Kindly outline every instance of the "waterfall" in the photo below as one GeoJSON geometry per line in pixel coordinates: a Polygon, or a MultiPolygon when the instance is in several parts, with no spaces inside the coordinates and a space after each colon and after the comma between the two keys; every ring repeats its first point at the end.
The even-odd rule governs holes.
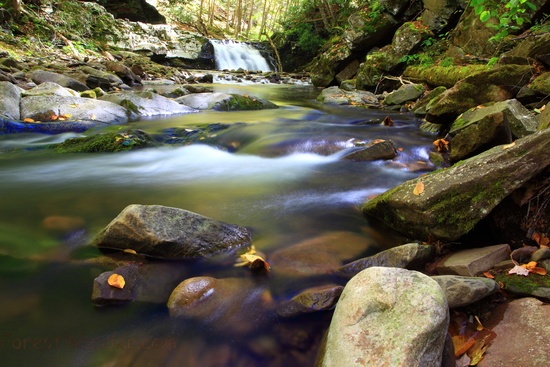
{"type": "Polygon", "coordinates": [[[272,71],[272,69],[265,58],[260,54],[259,50],[248,44],[235,41],[231,41],[227,40],[223,41],[217,40],[211,40],[210,42],[214,49],[214,56],[217,70],[229,69],[229,70],[242,68],[243,69],[253,71],[272,71]]]}

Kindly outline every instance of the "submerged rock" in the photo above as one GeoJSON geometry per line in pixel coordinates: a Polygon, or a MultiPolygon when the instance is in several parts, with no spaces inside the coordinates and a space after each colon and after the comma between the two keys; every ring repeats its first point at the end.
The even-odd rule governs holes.
{"type": "Polygon", "coordinates": [[[445,292],[449,308],[454,308],[466,306],[482,299],[494,293],[498,292],[500,288],[497,282],[491,279],[482,277],[466,277],[450,275],[442,275],[440,276],[434,276],[431,278],[438,283],[445,292]]]}
{"type": "Polygon", "coordinates": [[[239,279],[235,278],[219,279],[203,276],[188,279],[180,283],[173,291],[168,301],[167,306],[171,317],[194,320],[202,325],[207,325],[219,332],[242,335],[260,329],[268,319],[271,302],[271,297],[266,289],[255,285],[251,279],[239,279]]]}
{"type": "Polygon", "coordinates": [[[395,146],[391,140],[383,140],[385,141],[378,142],[370,146],[357,149],[355,149],[351,152],[343,156],[342,159],[350,160],[355,161],[370,161],[375,160],[384,159],[388,160],[397,157],[397,150],[395,146]]]}
{"type": "Polygon", "coordinates": [[[498,146],[447,169],[442,169],[406,182],[365,203],[362,208],[364,214],[378,218],[396,230],[419,240],[427,240],[431,238],[453,241],[467,233],[508,195],[545,169],[550,165],[550,151],[547,146],[550,139],[550,128],[517,140],[511,146],[498,146]]]}
{"type": "Polygon", "coordinates": [[[372,267],[392,267],[414,269],[422,269],[426,264],[432,260],[435,255],[435,249],[433,246],[416,243],[410,243],[385,250],[369,257],[357,260],[345,265],[338,270],[339,275],[350,278],[354,276],[363,270],[372,267]]]}
{"type": "Polygon", "coordinates": [[[119,267],[112,271],[104,272],[93,281],[92,302],[97,306],[120,305],[133,301],[135,297],[134,292],[137,276],[137,266],[133,265],[128,265],[119,267]],[[108,279],[115,274],[122,276],[125,282],[124,286],[120,288],[112,286],[108,283],[108,279]]]}
{"type": "Polygon", "coordinates": [[[316,366],[347,366],[440,367],[449,319],[449,312],[444,292],[435,280],[419,272],[395,268],[373,267],[359,273],[347,283],[336,307],[326,338],[326,345],[321,349],[316,366]]]}
{"type": "Polygon", "coordinates": [[[124,250],[129,249],[141,254],[157,258],[174,259],[209,258],[241,247],[250,246],[252,235],[247,228],[218,221],[209,218],[183,209],[154,205],[140,205],[134,204],[127,207],[108,225],[97,235],[92,244],[101,248],[124,250]]]}
{"type": "Polygon", "coordinates": [[[339,285],[325,285],[306,289],[285,303],[278,307],[277,314],[283,317],[291,317],[314,312],[329,310],[334,308],[343,290],[343,287],[339,285]]]}

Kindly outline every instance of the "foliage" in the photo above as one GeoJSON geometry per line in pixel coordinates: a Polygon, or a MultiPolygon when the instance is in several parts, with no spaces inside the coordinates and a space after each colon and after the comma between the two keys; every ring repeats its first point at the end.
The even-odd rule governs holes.
{"type": "Polygon", "coordinates": [[[510,34],[521,29],[528,20],[525,16],[526,12],[531,11],[536,11],[537,7],[528,0],[470,0],[470,6],[474,8],[475,14],[479,16],[479,19],[489,27],[497,31],[496,35],[491,38],[491,40],[502,40],[510,34]]]}

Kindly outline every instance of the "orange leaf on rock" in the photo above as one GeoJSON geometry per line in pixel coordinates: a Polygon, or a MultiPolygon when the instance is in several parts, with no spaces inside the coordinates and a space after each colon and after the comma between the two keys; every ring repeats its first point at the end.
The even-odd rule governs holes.
{"type": "Polygon", "coordinates": [[[31,118],[26,118],[22,121],[26,123],[31,123],[35,122],[35,120],[31,118]]]}
{"type": "Polygon", "coordinates": [[[467,352],[474,344],[476,342],[474,338],[469,337],[465,335],[457,335],[452,337],[455,353],[455,357],[458,357],[467,352]]]}
{"type": "Polygon", "coordinates": [[[419,195],[423,193],[425,188],[423,183],[424,182],[420,181],[415,185],[415,188],[413,190],[413,194],[418,196],[419,195]]]}
{"type": "Polygon", "coordinates": [[[547,270],[545,268],[539,267],[533,267],[535,268],[531,268],[528,270],[532,273],[540,275],[545,275],[547,274],[547,270]]]}
{"type": "Polygon", "coordinates": [[[484,272],[483,275],[488,278],[490,279],[494,279],[494,275],[489,272],[484,272]]]}
{"type": "Polygon", "coordinates": [[[124,277],[118,274],[114,273],[109,277],[107,281],[109,285],[116,288],[123,289],[125,285],[125,281],[124,277]]]}

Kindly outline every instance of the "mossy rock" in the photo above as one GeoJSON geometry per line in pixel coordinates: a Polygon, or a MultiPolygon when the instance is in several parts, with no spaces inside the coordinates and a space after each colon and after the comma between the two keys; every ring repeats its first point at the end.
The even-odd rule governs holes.
{"type": "Polygon", "coordinates": [[[455,85],[458,81],[470,76],[472,76],[490,69],[490,67],[486,65],[470,65],[466,66],[410,66],[406,68],[403,74],[405,78],[413,80],[433,86],[443,86],[449,88],[455,85]]]}
{"type": "Polygon", "coordinates": [[[519,295],[528,295],[540,297],[547,299],[550,299],[550,275],[540,275],[532,273],[526,276],[502,273],[495,276],[494,280],[501,284],[503,289],[509,292],[519,295]]]}
{"type": "Polygon", "coordinates": [[[544,95],[550,95],[550,72],[545,72],[533,80],[529,87],[532,90],[544,95]]]}
{"type": "Polygon", "coordinates": [[[107,133],[89,136],[88,137],[68,139],[62,143],[51,146],[57,153],[81,153],[104,152],[115,152],[128,151],[150,147],[153,147],[158,145],[155,141],[144,132],[140,130],[130,130],[123,133],[107,133]]]}

